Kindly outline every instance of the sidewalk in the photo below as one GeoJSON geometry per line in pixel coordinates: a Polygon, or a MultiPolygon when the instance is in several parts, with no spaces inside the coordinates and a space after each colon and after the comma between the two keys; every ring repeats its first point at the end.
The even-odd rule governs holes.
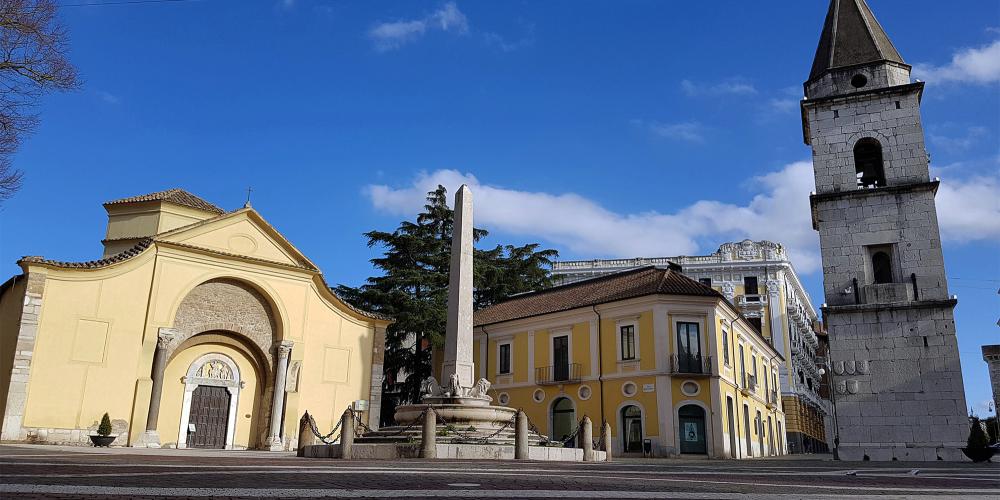
{"type": "Polygon", "coordinates": [[[261,458],[274,458],[295,457],[295,451],[281,452],[274,452],[258,450],[228,450],[189,448],[185,449],[162,448],[158,449],[151,448],[123,447],[100,448],[87,446],[73,446],[57,445],[6,443],[0,447],[0,456],[7,455],[25,455],[31,452],[48,453],[72,453],[106,455],[147,455],[193,457],[238,457],[261,458]],[[19,450],[13,453],[3,453],[12,449],[19,450]]]}

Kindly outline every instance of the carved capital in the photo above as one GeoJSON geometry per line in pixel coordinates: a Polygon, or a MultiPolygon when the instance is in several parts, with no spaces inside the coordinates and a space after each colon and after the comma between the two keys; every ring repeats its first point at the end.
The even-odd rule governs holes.
{"type": "Polygon", "coordinates": [[[162,349],[167,347],[176,337],[178,333],[176,330],[169,328],[161,328],[158,330],[157,341],[157,347],[162,349]]]}
{"type": "Polygon", "coordinates": [[[292,349],[294,342],[289,340],[283,340],[275,343],[275,348],[279,359],[287,359],[292,349]]]}

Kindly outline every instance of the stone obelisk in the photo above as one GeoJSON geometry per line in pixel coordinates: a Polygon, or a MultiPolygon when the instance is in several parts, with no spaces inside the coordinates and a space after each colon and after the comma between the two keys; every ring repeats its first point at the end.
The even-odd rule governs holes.
{"type": "Polygon", "coordinates": [[[446,384],[453,374],[457,374],[461,387],[470,388],[474,382],[473,343],[473,226],[472,194],[467,185],[462,185],[455,194],[453,232],[450,267],[448,310],[444,357],[441,382],[446,384]]]}

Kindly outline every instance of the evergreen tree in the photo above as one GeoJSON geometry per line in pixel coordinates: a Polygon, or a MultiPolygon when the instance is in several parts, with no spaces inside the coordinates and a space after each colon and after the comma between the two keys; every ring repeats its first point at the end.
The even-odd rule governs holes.
{"type": "MultiPolygon", "coordinates": [[[[389,423],[396,405],[419,400],[421,381],[431,374],[430,357],[431,348],[443,346],[446,326],[451,243],[454,212],[447,204],[447,190],[441,185],[435,190],[429,192],[424,209],[413,222],[403,220],[394,232],[372,231],[365,233],[369,246],[384,248],[383,255],[370,261],[383,275],[370,277],[359,289],[340,284],[334,291],[343,299],[361,308],[386,314],[396,320],[387,330],[384,369],[382,420],[389,423]],[[396,380],[400,373],[405,374],[405,380],[396,380]]],[[[474,298],[476,307],[480,308],[503,300],[511,295],[551,286],[548,270],[552,259],[559,255],[553,250],[538,250],[538,243],[520,247],[499,245],[488,251],[476,250],[474,262],[474,298]]],[[[488,235],[486,230],[474,229],[474,241],[488,235]]]]}

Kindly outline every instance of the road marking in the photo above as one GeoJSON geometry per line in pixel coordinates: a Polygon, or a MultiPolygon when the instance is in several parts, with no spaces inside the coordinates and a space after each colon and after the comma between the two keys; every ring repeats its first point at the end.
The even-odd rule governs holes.
{"type": "MultiPolygon", "coordinates": [[[[199,497],[234,496],[257,498],[261,497],[348,498],[389,498],[412,497],[424,498],[489,497],[514,498],[610,498],[633,499],[681,499],[704,500],[710,499],[733,500],[781,500],[802,498],[802,494],[754,494],[709,492],[711,493],[664,491],[653,492],[611,491],[527,490],[383,490],[286,488],[276,489],[121,487],[46,485],[0,485],[0,493],[39,494],[102,495],[134,496],[199,497]]],[[[907,500],[907,495],[882,496],[864,495],[851,498],[867,500],[907,500]]],[[[810,494],[809,499],[829,499],[844,498],[840,495],[820,495],[810,494]]],[[[945,499],[949,497],[931,495],[919,497],[923,500],[945,499]]],[[[985,498],[1000,498],[1000,496],[984,497],[985,498]]]]}
{"type": "MultiPolygon", "coordinates": [[[[617,481],[630,480],[650,482],[766,487],[791,489],[798,488],[844,491],[871,491],[956,494],[973,495],[995,493],[996,489],[909,487],[889,487],[877,485],[859,486],[776,483],[737,481],[687,479],[655,477],[637,477],[628,473],[617,475],[604,475],[540,474],[536,471],[525,473],[503,471],[505,470],[485,471],[463,469],[459,471],[463,476],[527,477],[535,479],[547,478],[592,480],[596,479],[617,481]]],[[[145,476],[244,475],[247,471],[182,471],[178,472],[147,472],[91,474],[69,474],[4,475],[4,477],[77,478],[145,476]]],[[[386,475],[454,475],[457,471],[447,471],[420,469],[416,470],[393,469],[371,470],[368,473],[386,475]]],[[[349,475],[359,473],[354,470],[287,470],[281,471],[261,470],[252,472],[256,475],[273,474],[310,474],[349,475]]]]}
{"type": "Polygon", "coordinates": [[[478,487],[481,485],[478,483],[448,483],[447,485],[451,487],[462,487],[467,488],[474,487],[478,487]]]}

